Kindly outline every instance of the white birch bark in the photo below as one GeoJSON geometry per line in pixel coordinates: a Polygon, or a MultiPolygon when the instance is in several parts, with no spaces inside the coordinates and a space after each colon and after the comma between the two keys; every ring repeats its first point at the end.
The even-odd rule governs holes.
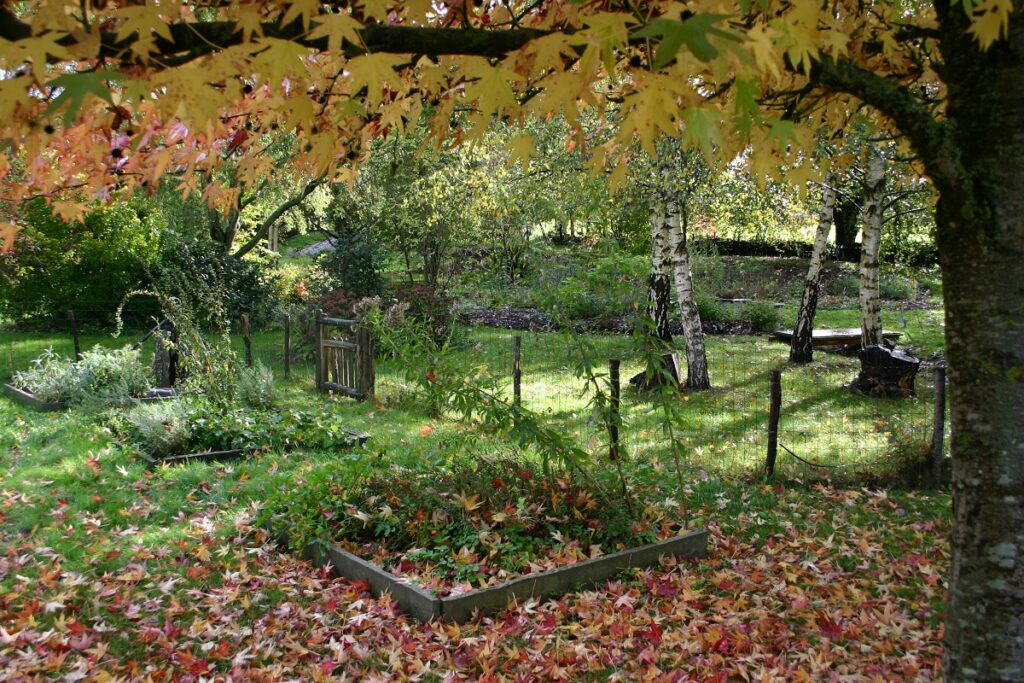
{"type": "Polygon", "coordinates": [[[663,203],[657,200],[652,203],[650,223],[652,250],[651,271],[649,276],[647,310],[654,336],[667,344],[671,344],[672,336],[669,327],[670,295],[671,287],[671,257],[665,223],[665,212],[663,203]]]}
{"type": "Polygon", "coordinates": [[[884,160],[878,150],[872,150],[869,155],[866,183],[865,202],[862,209],[862,239],[859,292],[861,320],[861,347],[882,344],[882,331],[879,301],[879,254],[884,192],[884,160]]]}
{"type": "Polygon", "coordinates": [[[796,324],[791,342],[790,361],[798,363],[810,362],[813,358],[813,326],[820,289],[823,258],[832,224],[835,201],[835,193],[832,187],[824,185],[822,196],[822,203],[818,217],[818,226],[805,281],[804,288],[796,324]]]}
{"type": "Polygon", "coordinates": [[[672,269],[680,310],[685,342],[688,373],[686,387],[692,390],[703,390],[711,388],[702,325],[695,299],[686,232],[686,217],[678,202],[673,197],[665,201],[665,221],[668,231],[669,246],[672,256],[672,269]]]}

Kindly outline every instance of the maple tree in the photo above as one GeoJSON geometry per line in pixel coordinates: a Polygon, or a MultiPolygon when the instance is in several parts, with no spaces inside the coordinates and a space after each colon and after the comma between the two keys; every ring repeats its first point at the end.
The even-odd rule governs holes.
{"type": "MultiPolygon", "coordinates": [[[[480,139],[492,118],[561,114],[572,124],[581,107],[617,106],[617,136],[590,150],[592,164],[613,168],[612,179],[622,179],[634,138],[650,153],[660,134],[681,137],[708,155],[727,160],[746,150],[755,172],[802,183],[815,172],[805,160],[821,125],[837,131],[866,104],[878,127],[900,133],[937,189],[937,237],[943,270],[953,414],[955,515],[945,674],[950,679],[1018,679],[1024,674],[1023,543],[1024,447],[1018,413],[1024,402],[1021,289],[1024,278],[1024,135],[1024,108],[1024,5],[1021,0],[838,2],[740,0],[735,6],[709,0],[568,3],[556,1],[456,4],[411,0],[258,2],[123,4],[41,0],[0,7],[0,141],[0,178],[19,168],[0,198],[9,213],[28,197],[44,195],[63,217],[80,217],[85,202],[151,186],[170,169],[182,174],[184,187],[225,208],[238,203],[238,189],[200,181],[228,157],[237,158],[239,178],[250,184],[269,172],[271,160],[257,152],[262,133],[296,131],[295,174],[351,179],[373,138],[427,115],[434,136],[468,143],[480,139]]],[[[519,135],[511,141],[517,155],[528,154],[531,142],[519,135]]],[[[3,227],[8,245],[15,227],[10,215],[3,227]]]]}

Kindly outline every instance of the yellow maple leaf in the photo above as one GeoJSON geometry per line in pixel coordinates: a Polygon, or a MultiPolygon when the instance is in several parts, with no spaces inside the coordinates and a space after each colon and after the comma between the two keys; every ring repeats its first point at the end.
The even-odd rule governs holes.
{"type": "Polygon", "coordinates": [[[522,164],[524,171],[528,171],[530,160],[536,153],[536,141],[533,135],[527,134],[516,135],[509,141],[508,146],[511,151],[509,162],[511,164],[518,162],[522,164]]]}
{"type": "Polygon", "coordinates": [[[988,49],[995,41],[1008,36],[1009,18],[1014,9],[1013,0],[986,0],[977,5],[969,31],[974,35],[982,49],[988,49]]]}
{"type": "Polygon", "coordinates": [[[17,226],[9,222],[0,222],[0,253],[6,254],[11,252],[14,247],[15,240],[18,230],[17,226]]]}
{"type": "Polygon", "coordinates": [[[327,37],[328,41],[328,50],[335,54],[342,55],[342,45],[344,40],[353,45],[359,46],[363,44],[359,32],[362,24],[346,13],[342,12],[337,14],[331,14],[318,17],[316,24],[310,34],[311,39],[327,37]]]}
{"type": "Polygon", "coordinates": [[[479,500],[479,495],[475,494],[471,496],[464,496],[460,494],[453,494],[453,498],[464,508],[466,512],[472,512],[480,508],[482,504],[479,500]]]}
{"type": "Polygon", "coordinates": [[[383,85],[387,85],[391,89],[397,91],[403,91],[402,83],[395,70],[398,66],[407,62],[407,57],[378,53],[376,54],[362,55],[349,60],[346,67],[349,74],[350,93],[356,94],[365,87],[367,92],[367,100],[371,107],[379,106],[384,99],[383,85]]]}

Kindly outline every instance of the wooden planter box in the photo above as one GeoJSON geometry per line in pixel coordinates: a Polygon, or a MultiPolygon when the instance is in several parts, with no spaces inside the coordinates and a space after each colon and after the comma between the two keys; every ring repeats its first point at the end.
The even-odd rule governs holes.
{"type": "MultiPolygon", "coordinates": [[[[209,461],[238,459],[245,456],[246,450],[242,449],[231,449],[219,451],[208,451],[169,456],[162,458],[154,457],[148,454],[143,455],[151,467],[163,464],[171,464],[195,461],[209,461]]],[[[349,430],[353,445],[363,446],[370,437],[369,434],[349,430]]],[[[156,400],[162,400],[158,396],[156,400]]]]}
{"type": "MultiPolygon", "coordinates": [[[[68,407],[66,403],[60,402],[46,402],[39,399],[29,391],[21,389],[10,384],[4,384],[4,391],[5,394],[20,404],[25,405],[37,410],[47,412],[56,412],[64,410],[68,407]]],[[[146,396],[132,400],[146,403],[177,399],[177,395],[172,395],[168,396],[146,396]]]]}
{"type": "Polygon", "coordinates": [[[652,567],[664,556],[702,558],[706,556],[708,536],[707,529],[699,529],[665,540],[542,572],[529,574],[497,585],[453,596],[439,597],[433,592],[414,585],[408,580],[397,576],[329,542],[314,541],[303,549],[302,556],[319,567],[331,567],[335,576],[366,581],[374,595],[388,593],[411,616],[421,621],[439,619],[460,623],[470,620],[477,615],[496,612],[506,608],[513,601],[520,602],[530,599],[566,593],[577,588],[596,585],[627,569],[652,567]]]}
{"type": "Polygon", "coordinates": [[[20,404],[30,407],[36,410],[48,412],[56,412],[65,409],[65,404],[58,402],[46,402],[39,399],[32,393],[9,384],[4,384],[4,390],[5,394],[20,404]]]}

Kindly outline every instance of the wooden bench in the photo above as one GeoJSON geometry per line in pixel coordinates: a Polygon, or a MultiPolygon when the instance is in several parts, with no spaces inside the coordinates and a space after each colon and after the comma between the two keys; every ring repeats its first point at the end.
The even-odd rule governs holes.
{"type": "MultiPolygon", "coordinates": [[[[837,329],[814,329],[812,335],[812,347],[860,345],[861,337],[861,328],[839,328],[837,329]]],[[[793,330],[776,330],[771,336],[776,339],[788,343],[792,342],[793,330]]],[[[884,339],[894,342],[900,337],[901,333],[890,330],[883,330],[882,335],[884,339]]]]}

